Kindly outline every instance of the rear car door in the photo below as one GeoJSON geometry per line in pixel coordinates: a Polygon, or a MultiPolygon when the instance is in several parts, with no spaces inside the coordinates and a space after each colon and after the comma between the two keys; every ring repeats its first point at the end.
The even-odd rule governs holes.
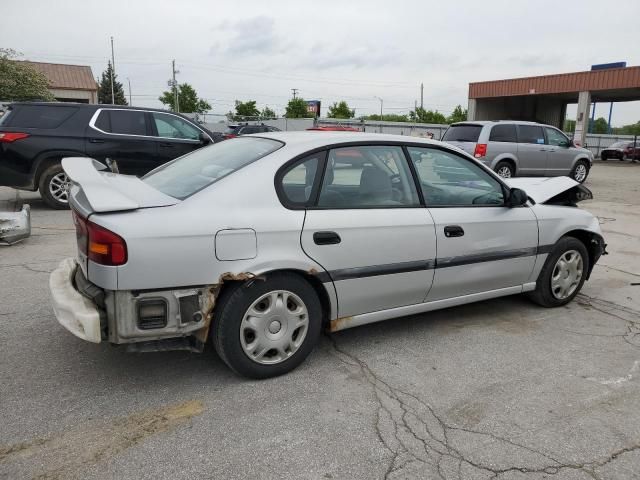
{"type": "Polygon", "coordinates": [[[322,182],[314,187],[306,186],[310,196],[301,239],[302,247],[307,255],[324,267],[328,274],[326,281],[332,281],[337,292],[339,316],[343,317],[414,304],[422,302],[432,283],[435,252],[435,238],[433,222],[427,210],[420,205],[415,183],[401,146],[368,145],[332,149],[327,154],[322,182]],[[347,150],[351,155],[342,155],[347,150]]]}
{"type": "Polygon", "coordinates": [[[519,286],[527,282],[535,264],[538,241],[538,229],[536,217],[529,207],[510,208],[505,205],[506,187],[490,173],[469,159],[450,151],[431,147],[409,147],[408,152],[419,179],[424,199],[434,221],[437,245],[437,254],[433,284],[425,300],[432,301],[519,286]],[[441,176],[437,165],[450,165],[450,171],[458,171],[457,179],[450,175],[441,176]]]}
{"type": "Polygon", "coordinates": [[[551,127],[544,127],[547,144],[547,161],[546,176],[554,176],[569,175],[573,165],[573,161],[575,157],[575,153],[571,146],[571,142],[563,133],[556,129],[551,127]]]}
{"type": "Polygon", "coordinates": [[[141,176],[158,166],[156,141],[152,135],[152,131],[147,114],[144,110],[106,108],[97,110],[89,123],[86,133],[86,149],[87,155],[105,163],[107,158],[116,161],[120,173],[141,176]]]}
{"type": "Polygon", "coordinates": [[[537,125],[529,125],[517,124],[518,138],[518,165],[517,174],[528,176],[545,176],[547,165],[547,147],[545,144],[545,138],[543,128],[537,125]]]}
{"type": "Polygon", "coordinates": [[[157,161],[159,165],[191,152],[205,145],[201,139],[201,135],[206,135],[203,131],[199,129],[179,116],[168,113],[156,112],[148,112],[151,119],[152,132],[157,146],[157,161]]]}

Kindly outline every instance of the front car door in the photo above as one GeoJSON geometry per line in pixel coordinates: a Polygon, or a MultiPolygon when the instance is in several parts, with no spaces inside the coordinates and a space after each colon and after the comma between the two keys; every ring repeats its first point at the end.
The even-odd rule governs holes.
{"type": "Polygon", "coordinates": [[[157,166],[198,149],[204,145],[201,139],[202,131],[179,116],[168,113],[154,112],[150,112],[152,130],[157,146],[158,157],[157,166]]]}
{"type": "Polygon", "coordinates": [[[575,156],[575,152],[571,147],[571,142],[563,133],[556,129],[551,127],[544,127],[547,143],[547,163],[546,176],[553,176],[570,175],[573,164],[575,156]]]}
{"type": "Polygon", "coordinates": [[[425,203],[431,213],[435,226],[437,246],[437,254],[433,284],[425,301],[433,301],[520,286],[527,282],[535,264],[538,244],[538,229],[536,217],[528,206],[512,208],[505,206],[506,187],[490,173],[471,160],[453,152],[435,147],[420,147],[408,146],[407,150],[419,179],[425,203]],[[441,176],[442,166],[448,166],[449,172],[457,172],[456,176],[449,174],[441,176]]]}
{"type": "Polygon", "coordinates": [[[107,108],[97,110],[90,121],[86,134],[86,149],[87,155],[104,163],[109,159],[116,161],[120,173],[141,176],[157,166],[157,157],[156,142],[152,136],[152,132],[145,110],[107,108]]]}
{"type": "Polygon", "coordinates": [[[330,149],[322,163],[325,167],[322,181],[313,186],[306,174],[292,169],[284,176],[285,190],[297,191],[298,198],[309,199],[301,240],[302,247],[307,255],[323,266],[335,287],[338,300],[338,316],[343,317],[414,304],[422,302],[431,285],[433,277],[433,263],[436,252],[434,225],[428,211],[421,205],[407,160],[401,146],[369,145],[330,149]],[[304,188],[300,184],[304,178],[306,182],[304,188]],[[294,187],[296,177],[298,185],[294,187]]]}
{"type": "Polygon", "coordinates": [[[547,159],[547,147],[545,144],[545,138],[543,130],[541,126],[535,125],[517,124],[518,136],[518,175],[529,176],[544,176],[546,171],[547,159]]]}

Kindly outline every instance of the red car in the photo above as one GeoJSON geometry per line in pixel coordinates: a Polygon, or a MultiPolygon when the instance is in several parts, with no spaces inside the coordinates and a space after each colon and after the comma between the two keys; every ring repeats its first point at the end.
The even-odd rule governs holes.
{"type": "Polygon", "coordinates": [[[340,131],[357,132],[361,131],[358,129],[353,127],[340,125],[323,125],[310,128],[306,130],[315,131],[340,131]]]}
{"type": "Polygon", "coordinates": [[[634,145],[634,142],[624,141],[619,141],[602,150],[600,155],[602,160],[615,159],[622,160],[629,159],[636,160],[640,159],[640,142],[634,145]]]}

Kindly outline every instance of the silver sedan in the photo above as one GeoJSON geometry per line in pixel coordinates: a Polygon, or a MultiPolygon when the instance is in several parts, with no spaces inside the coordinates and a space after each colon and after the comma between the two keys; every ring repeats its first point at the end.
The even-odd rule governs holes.
{"type": "Polygon", "coordinates": [[[209,339],[222,359],[237,373],[261,379],[285,373],[302,363],[317,342],[322,330],[333,331],[506,295],[526,293],[541,306],[554,307],[571,302],[606,249],[597,219],[575,203],[592,195],[585,187],[566,177],[502,179],[467,153],[441,142],[391,135],[333,132],[294,132],[246,136],[206,147],[162,166],[141,179],[105,171],[104,166],[88,158],[64,158],[63,167],[71,181],[70,202],[77,233],[77,256],[64,260],[49,278],[54,310],[59,322],[74,334],[88,341],[125,345],[131,352],[182,349],[201,351],[209,339]]]}

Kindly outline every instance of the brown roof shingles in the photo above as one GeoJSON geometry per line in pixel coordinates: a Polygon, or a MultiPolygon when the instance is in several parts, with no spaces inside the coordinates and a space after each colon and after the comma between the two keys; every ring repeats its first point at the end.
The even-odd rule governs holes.
{"type": "Polygon", "coordinates": [[[48,79],[50,88],[59,89],[68,89],[97,91],[97,85],[90,66],[59,64],[25,61],[20,62],[29,65],[45,75],[48,79]]]}

